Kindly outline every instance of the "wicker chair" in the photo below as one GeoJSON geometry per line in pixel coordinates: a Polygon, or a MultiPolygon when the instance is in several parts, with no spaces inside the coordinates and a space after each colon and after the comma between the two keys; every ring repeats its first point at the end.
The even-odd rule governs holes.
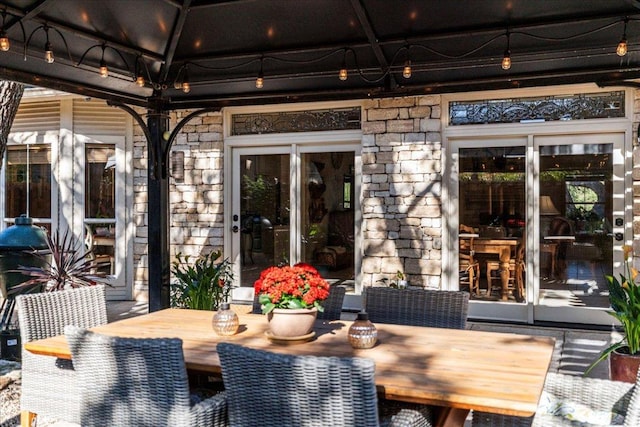
{"type": "Polygon", "coordinates": [[[354,426],[371,427],[380,426],[430,426],[428,408],[422,408],[422,412],[405,409],[381,422],[378,417],[376,389],[374,379],[375,368],[373,360],[362,358],[346,358],[285,355],[256,350],[229,343],[218,343],[217,350],[220,358],[228,403],[229,425],[247,427],[354,426]]]}
{"type": "MultiPolygon", "coordinates": [[[[327,299],[323,303],[324,312],[318,312],[317,318],[323,320],[339,320],[341,316],[343,303],[346,290],[343,286],[332,286],[330,289],[330,293],[327,299]]],[[[256,295],[253,300],[252,311],[253,314],[262,314],[262,309],[260,304],[258,301],[258,296],[256,295]]]]}
{"type": "Polygon", "coordinates": [[[189,391],[189,385],[182,347],[182,340],[175,338],[127,338],[107,336],[69,325],[65,330],[80,388],[81,404],[80,422],[83,427],[114,426],[138,426],[142,427],[179,426],[185,427],[198,426],[216,427],[226,425],[226,399],[224,393],[193,403],[189,391]]]}
{"type": "MultiPolygon", "coordinates": [[[[624,416],[624,427],[636,427],[640,425],[640,374],[635,384],[556,373],[548,373],[543,389],[557,400],[571,402],[583,405],[595,411],[610,412],[624,416]]],[[[534,417],[525,418],[492,414],[474,411],[472,427],[521,427],[588,426],[593,425],[569,420],[561,416],[556,416],[539,410],[534,417]]]]}
{"type": "Polygon", "coordinates": [[[465,329],[467,320],[469,293],[460,291],[442,291],[418,289],[401,290],[383,287],[372,287],[365,290],[365,309],[373,323],[387,323],[416,326],[422,326],[461,329],[465,329]]]}
{"type": "MultiPolygon", "coordinates": [[[[89,328],[107,323],[106,299],[104,284],[83,288],[54,292],[20,295],[16,297],[22,344],[41,339],[63,334],[65,326],[74,325],[89,328]]],[[[76,382],[76,375],[69,361],[47,356],[35,355],[22,349],[22,377],[21,410],[71,422],[79,422],[79,392],[76,382]]]]}

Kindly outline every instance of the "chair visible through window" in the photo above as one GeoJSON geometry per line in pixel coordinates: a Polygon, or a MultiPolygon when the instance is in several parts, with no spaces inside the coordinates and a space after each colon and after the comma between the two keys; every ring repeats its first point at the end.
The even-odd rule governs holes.
{"type": "Polygon", "coordinates": [[[475,257],[474,246],[474,240],[477,234],[473,228],[465,225],[460,225],[459,244],[459,279],[460,289],[468,288],[471,295],[479,296],[480,267],[479,263],[475,257]]]}

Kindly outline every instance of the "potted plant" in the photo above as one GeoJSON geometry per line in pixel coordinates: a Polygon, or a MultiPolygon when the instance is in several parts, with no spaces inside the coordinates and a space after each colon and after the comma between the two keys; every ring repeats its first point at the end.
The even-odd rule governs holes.
{"type": "Polygon", "coordinates": [[[404,289],[408,288],[409,283],[404,273],[400,270],[399,269],[396,273],[396,285],[398,289],[404,289]]]}
{"type": "Polygon", "coordinates": [[[253,286],[259,298],[263,313],[268,315],[271,333],[277,337],[304,337],[310,333],[318,311],[324,311],[321,302],[329,296],[329,284],[319,273],[315,268],[307,264],[301,263],[292,266],[272,266],[262,271],[260,276],[253,286]]]}
{"type": "Polygon", "coordinates": [[[90,286],[101,282],[109,285],[107,275],[102,272],[98,271],[98,266],[94,259],[92,252],[85,249],[80,241],[73,236],[68,230],[61,236],[58,230],[52,235],[46,232],[47,249],[43,251],[34,250],[30,252],[42,261],[41,266],[19,266],[16,271],[32,278],[12,288],[10,293],[36,292],[41,290],[48,291],[55,291],[84,286],[90,286]]]}
{"type": "Polygon", "coordinates": [[[213,251],[209,253],[198,256],[193,263],[189,262],[192,258],[188,255],[177,254],[172,264],[171,271],[176,280],[171,285],[171,304],[175,307],[203,310],[217,310],[221,303],[228,301],[233,285],[233,274],[231,268],[231,264],[227,259],[217,262],[222,255],[222,251],[213,251]]]}
{"type": "Polygon", "coordinates": [[[597,360],[590,365],[585,374],[589,373],[594,366],[608,357],[610,361],[610,367],[611,379],[635,383],[637,371],[640,364],[640,286],[634,282],[639,272],[630,265],[629,258],[633,259],[633,252],[632,247],[624,245],[623,249],[624,253],[624,273],[617,277],[606,275],[609,292],[609,300],[612,310],[608,312],[621,323],[623,334],[622,340],[612,345],[603,351],[597,360]]]}
{"type": "Polygon", "coordinates": [[[405,289],[409,287],[409,282],[406,278],[406,275],[400,270],[398,270],[395,275],[395,277],[393,280],[389,280],[389,278],[385,277],[378,280],[378,282],[382,283],[384,286],[388,286],[392,288],[401,289],[405,289]]]}

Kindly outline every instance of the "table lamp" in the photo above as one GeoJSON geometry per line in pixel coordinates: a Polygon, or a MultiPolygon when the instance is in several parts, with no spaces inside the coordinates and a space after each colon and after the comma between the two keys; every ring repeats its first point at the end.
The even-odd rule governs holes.
{"type": "Polygon", "coordinates": [[[555,216],[560,215],[560,211],[556,208],[550,196],[548,195],[544,195],[540,197],[540,216],[555,216]]]}

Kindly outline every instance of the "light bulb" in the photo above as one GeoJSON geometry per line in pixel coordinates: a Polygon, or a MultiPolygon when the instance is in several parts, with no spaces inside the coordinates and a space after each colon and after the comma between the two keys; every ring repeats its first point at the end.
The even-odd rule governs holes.
{"type": "Polygon", "coordinates": [[[107,78],[109,73],[105,62],[103,61],[101,61],[100,66],[99,73],[102,78],[107,78]]]}
{"type": "Polygon", "coordinates": [[[9,51],[10,47],[10,43],[9,39],[4,32],[3,30],[0,34],[0,50],[3,51],[9,51]]]}
{"type": "Polygon", "coordinates": [[[626,38],[622,38],[619,43],[616,50],[617,55],[621,57],[625,56],[627,53],[627,42],[626,38]]]}
{"type": "Polygon", "coordinates": [[[264,82],[264,78],[261,76],[260,76],[256,79],[255,83],[255,87],[258,89],[259,89],[263,88],[264,82]]]}
{"type": "Polygon", "coordinates": [[[412,74],[411,62],[412,61],[408,60],[406,61],[405,61],[403,70],[403,74],[402,74],[404,78],[408,79],[410,78],[412,74]]]}
{"type": "Polygon", "coordinates": [[[184,81],[181,86],[183,92],[185,93],[189,93],[191,90],[191,88],[189,82],[185,81],[184,81]]]}
{"type": "Polygon", "coordinates": [[[45,61],[48,63],[53,63],[55,60],[54,56],[50,43],[47,43],[45,46],[45,61]]]}
{"type": "Polygon", "coordinates": [[[138,75],[136,79],[136,84],[140,87],[144,87],[145,85],[145,80],[143,76],[142,75],[138,75]]]}
{"type": "Polygon", "coordinates": [[[346,68],[344,67],[340,69],[339,74],[339,79],[342,81],[346,81],[348,77],[348,72],[346,68]]]}
{"type": "Polygon", "coordinates": [[[509,70],[511,67],[511,61],[510,52],[508,51],[506,51],[502,60],[502,64],[501,65],[503,70],[509,70]]]}

